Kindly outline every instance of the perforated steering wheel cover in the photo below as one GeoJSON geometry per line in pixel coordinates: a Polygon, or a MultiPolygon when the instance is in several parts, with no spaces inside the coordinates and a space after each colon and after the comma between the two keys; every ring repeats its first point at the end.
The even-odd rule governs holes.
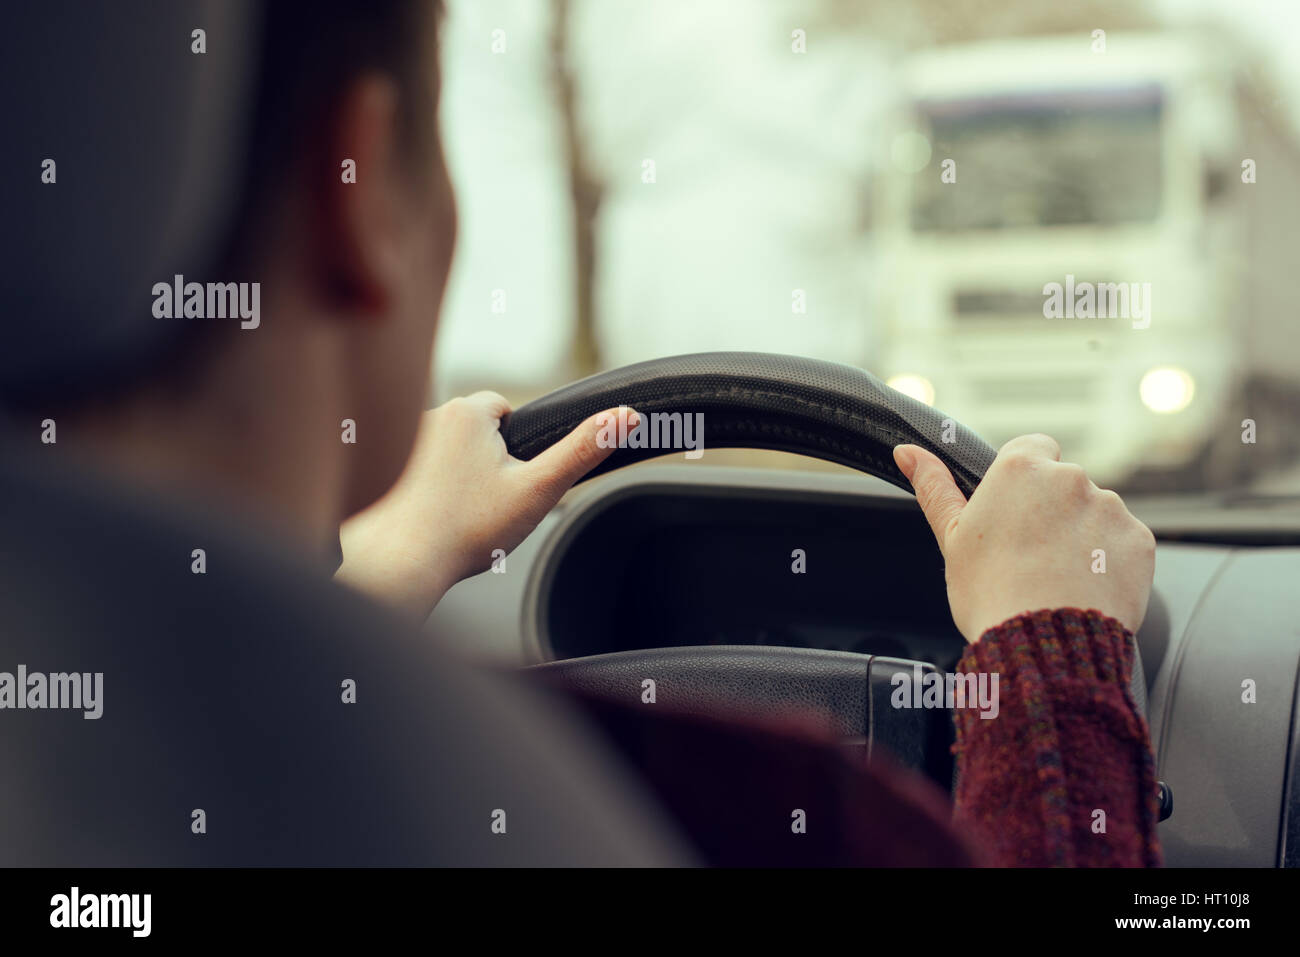
{"type": "MultiPolygon", "coordinates": [[[[595,375],[555,391],[514,411],[503,422],[501,431],[512,456],[530,460],[590,416],[615,406],[629,406],[641,413],[703,414],[703,448],[764,448],[809,455],[870,473],[908,491],[912,488],[893,463],[892,448],[907,442],[931,450],[945,462],[963,493],[970,495],[997,453],[990,445],[943,413],[890,388],[873,375],[855,367],[803,357],[753,352],[712,352],[655,359],[595,375]]],[[[663,449],[620,448],[583,479],[664,453],[663,449]]]]}

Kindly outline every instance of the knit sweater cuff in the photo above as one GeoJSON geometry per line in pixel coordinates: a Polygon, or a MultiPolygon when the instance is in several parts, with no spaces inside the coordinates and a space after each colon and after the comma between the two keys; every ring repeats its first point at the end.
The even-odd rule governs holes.
{"type": "Polygon", "coordinates": [[[991,628],[966,650],[957,668],[959,674],[987,675],[1000,696],[993,709],[954,708],[959,777],[955,798],[959,813],[990,834],[1000,864],[1158,866],[1160,857],[1156,826],[1158,812],[1154,763],[1147,728],[1130,689],[1134,648],[1131,635],[1118,621],[1095,610],[1060,608],[1026,612],[991,628]],[[1109,831],[1101,838],[1090,829],[1098,808],[1107,810],[1109,831]]]}
{"type": "Polygon", "coordinates": [[[1011,680],[1040,679],[1051,681],[1074,679],[1092,682],[1117,683],[1127,690],[1131,677],[1133,649],[1130,632],[1115,619],[1095,610],[1060,608],[1023,613],[985,631],[980,640],[967,648],[957,669],[963,673],[1001,673],[1011,680]]]}

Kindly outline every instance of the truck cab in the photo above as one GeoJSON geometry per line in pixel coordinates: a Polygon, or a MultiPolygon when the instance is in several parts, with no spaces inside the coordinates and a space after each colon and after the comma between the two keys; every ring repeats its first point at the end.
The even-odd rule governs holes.
{"type": "Polygon", "coordinates": [[[1201,486],[1213,446],[1244,441],[1244,420],[1263,411],[1246,400],[1256,380],[1290,379],[1297,364],[1294,343],[1279,331],[1289,314],[1272,290],[1288,268],[1263,236],[1297,209],[1293,186],[1282,204],[1255,183],[1260,156],[1269,155],[1269,177],[1294,179],[1299,171],[1290,139],[1260,120],[1260,108],[1231,49],[1198,33],[1112,37],[1025,38],[933,49],[913,56],[903,67],[905,94],[881,166],[876,243],[884,277],[879,299],[892,385],[959,415],[996,445],[1031,426],[1060,438],[1065,456],[1084,463],[1100,483],[1126,484],[1141,470],[1187,475],[1201,486]],[[1103,308],[1053,309],[1052,297],[1086,286],[1146,291],[1146,302],[1109,300],[1103,308]]]}

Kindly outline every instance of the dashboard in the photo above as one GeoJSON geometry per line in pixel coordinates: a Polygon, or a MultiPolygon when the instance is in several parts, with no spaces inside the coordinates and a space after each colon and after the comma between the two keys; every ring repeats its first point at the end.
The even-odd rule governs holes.
{"type": "MultiPolygon", "coordinates": [[[[868,475],[647,463],[606,476],[575,489],[498,571],[484,573],[451,589],[428,623],[433,637],[477,657],[515,666],[655,648],[722,645],[782,646],[923,661],[951,671],[965,646],[948,613],[942,558],[912,496],[868,475]]],[[[1160,825],[1166,863],[1172,866],[1300,866],[1300,734],[1296,711],[1300,653],[1300,547],[1167,541],[1158,524],[1134,509],[1155,530],[1159,543],[1151,605],[1137,640],[1145,673],[1148,715],[1159,776],[1174,792],[1174,814],[1160,825]]]]}

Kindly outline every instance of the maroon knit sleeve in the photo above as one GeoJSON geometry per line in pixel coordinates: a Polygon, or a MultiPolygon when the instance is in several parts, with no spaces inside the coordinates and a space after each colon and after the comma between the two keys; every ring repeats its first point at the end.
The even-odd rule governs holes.
{"type": "Polygon", "coordinates": [[[958,666],[958,673],[997,675],[997,716],[983,717],[976,707],[954,709],[958,781],[954,822],[975,829],[1001,866],[1159,866],[1161,857],[1156,827],[1158,816],[1157,784],[1148,728],[1129,690],[1133,653],[1131,635],[1119,622],[1096,611],[1066,608],[1022,614],[989,630],[966,651],[958,666]]]}
{"type": "Polygon", "coordinates": [[[707,864],[732,867],[771,866],[856,866],[961,867],[988,863],[988,852],[968,830],[953,825],[949,799],[931,781],[881,755],[869,766],[864,750],[827,737],[824,723],[803,712],[767,718],[695,714],[613,700],[591,693],[556,687],[628,762],[707,864]],[[792,812],[799,808],[808,826],[792,831],[792,812]]]}

